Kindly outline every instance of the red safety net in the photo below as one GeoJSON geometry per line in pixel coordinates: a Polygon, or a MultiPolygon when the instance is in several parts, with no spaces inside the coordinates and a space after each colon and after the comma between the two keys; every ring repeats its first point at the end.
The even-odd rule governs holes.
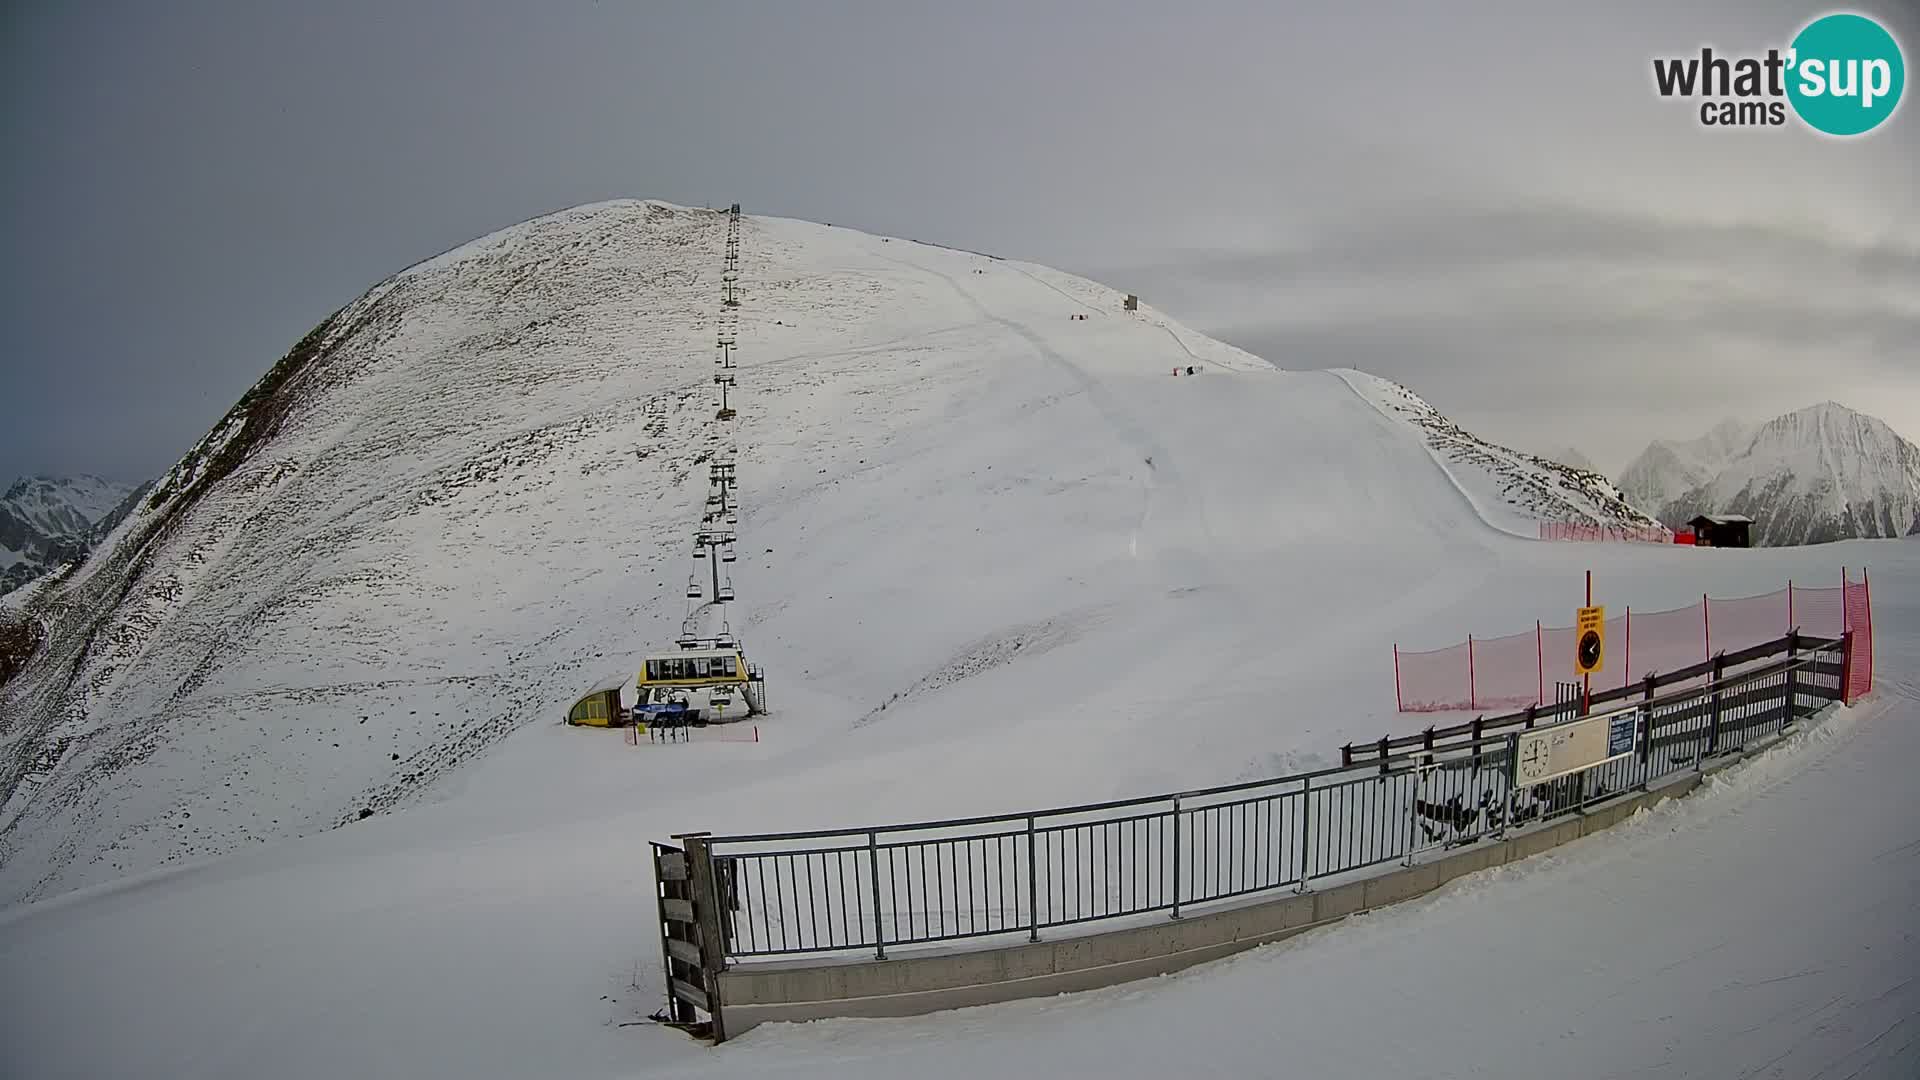
{"type": "Polygon", "coordinates": [[[1448,648],[1425,652],[1408,652],[1395,649],[1395,665],[1400,711],[1411,712],[1471,709],[1473,699],[1470,645],[1464,642],[1448,648]]]}
{"type": "MultiPolygon", "coordinates": [[[[1793,586],[1765,595],[1727,599],[1704,598],[1685,607],[1653,612],[1625,611],[1606,622],[1606,663],[1592,681],[1596,688],[1626,685],[1652,674],[1671,672],[1781,638],[1796,627],[1809,636],[1836,637],[1852,631],[1855,645],[1848,661],[1849,702],[1870,691],[1872,676],[1871,612],[1869,587],[1864,580],[1830,589],[1793,586]]],[[[1445,649],[1416,653],[1396,650],[1396,688],[1401,712],[1514,709],[1552,701],[1555,683],[1581,681],[1575,669],[1576,633],[1574,627],[1537,627],[1530,632],[1468,642],[1445,649]]]]}
{"type": "Polygon", "coordinates": [[[1535,633],[1531,630],[1523,634],[1483,640],[1472,640],[1474,667],[1474,698],[1469,707],[1479,709],[1518,709],[1540,700],[1540,671],[1538,661],[1540,654],[1535,633]]]}
{"type": "Polygon", "coordinates": [[[1648,674],[1666,672],[1699,664],[1710,659],[1708,625],[1710,614],[1701,600],[1682,608],[1647,612],[1629,612],[1627,655],[1630,668],[1626,673],[1629,678],[1642,679],[1648,674]]]}
{"type": "Polygon", "coordinates": [[[1846,631],[1843,589],[1839,587],[1819,588],[1806,588],[1795,586],[1790,591],[1793,623],[1805,634],[1822,637],[1839,637],[1846,631]]]}
{"type": "Polygon", "coordinates": [[[1873,647],[1870,585],[1863,574],[1863,581],[1856,583],[1847,580],[1844,585],[1844,620],[1848,631],[1852,636],[1845,662],[1846,674],[1845,701],[1850,704],[1871,693],[1873,680],[1873,647]]]}
{"type": "Polygon", "coordinates": [[[1734,652],[1781,637],[1792,628],[1787,590],[1783,589],[1774,593],[1751,597],[1707,601],[1710,653],[1734,652]]]}
{"type": "Polygon", "coordinates": [[[1625,542],[1666,544],[1672,542],[1674,535],[1672,531],[1660,526],[1632,526],[1566,522],[1544,522],[1539,523],[1539,539],[1547,541],[1604,542],[1625,542]]]}

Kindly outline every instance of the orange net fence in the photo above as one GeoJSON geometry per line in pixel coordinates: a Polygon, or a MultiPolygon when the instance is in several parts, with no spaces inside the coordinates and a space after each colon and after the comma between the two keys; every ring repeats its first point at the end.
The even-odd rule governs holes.
{"type": "Polygon", "coordinates": [[[1600,542],[1625,542],[1666,544],[1676,542],[1675,532],[1662,526],[1605,525],[1589,523],[1544,521],[1539,523],[1539,539],[1547,541],[1600,542]]]}
{"type": "MultiPolygon", "coordinates": [[[[1851,581],[1844,572],[1839,587],[1809,588],[1792,584],[1771,594],[1725,599],[1703,598],[1684,607],[1652,612],[1626,610],[1606,623],[1607,658],[1601,673],[1592,677],[1595,688],[1625,685],[1657,673],[1671,672],[1781,638],[1791,631],[1826,639],[1854,635],[1847,662],[1847,702],[1871,692],[1873,676],[1870,587],[1866,580],[1851,581]]],[[[1400,712],[1461,711],[1519,709],[1552,701],[1549,691],[1558,683],[1577,681],[1575,628],[1537,625],[1529,631],[1497,638],[1473,638],[1448,648],[1419,652],[1394,649],[1397,704],[1400,712]]]]}

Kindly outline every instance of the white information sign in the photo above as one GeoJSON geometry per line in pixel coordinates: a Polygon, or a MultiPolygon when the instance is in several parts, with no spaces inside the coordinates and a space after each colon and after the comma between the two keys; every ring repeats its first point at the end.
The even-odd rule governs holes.
{"type": "Polygon", "coordinates": [[[1517,735],[1514,783],[1518,788],[1548,782],[1634,753],[1638,710],[1629,709],[1522,732],[1517,735]]]}

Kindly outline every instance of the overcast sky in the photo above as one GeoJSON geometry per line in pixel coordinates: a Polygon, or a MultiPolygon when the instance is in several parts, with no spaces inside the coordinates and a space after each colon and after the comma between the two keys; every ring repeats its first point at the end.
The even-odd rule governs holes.
{"type": "MultiPolygon", "coordinates": [[[[1702,129],[1694,106],[1653,95],[1651,57],[1781,47],[1821,6],[1772,2],[1680,3],[931,3],[197,3],[16,3],[0,14],[7,254],[0,303],[0,473],[90,471],[134,481],[164,470],[307,329],[388,273],[475,236],[569,204],[631,195],[815,219],[1043,262],[1107,281],[1285,367],[1355,366],[1405,382],[1471,430],[1534,451],[1576,446],[1612,472],[1654,437],[1691,437],[1728,415],[1755,420],[1828,398],[1875,413],[1920,439],[1920,105],[1910,99],[1878,133],[1846,142],[1787,128],[1702,129]]],[[[1913,0],[1859,8],[1890,25],[1916,63],[1920,15],[1913,0]]]]}

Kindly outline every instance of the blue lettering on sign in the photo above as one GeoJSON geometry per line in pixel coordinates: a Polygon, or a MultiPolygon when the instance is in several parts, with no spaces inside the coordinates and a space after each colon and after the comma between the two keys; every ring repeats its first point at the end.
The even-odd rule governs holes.
{"type": "Polygon", "coordinates": [[[1614,757],[1630,753],[1634,750],[1637,713],[1625,713],[1612,717],[1609,723],[1608,757],[1614,757]]]}

